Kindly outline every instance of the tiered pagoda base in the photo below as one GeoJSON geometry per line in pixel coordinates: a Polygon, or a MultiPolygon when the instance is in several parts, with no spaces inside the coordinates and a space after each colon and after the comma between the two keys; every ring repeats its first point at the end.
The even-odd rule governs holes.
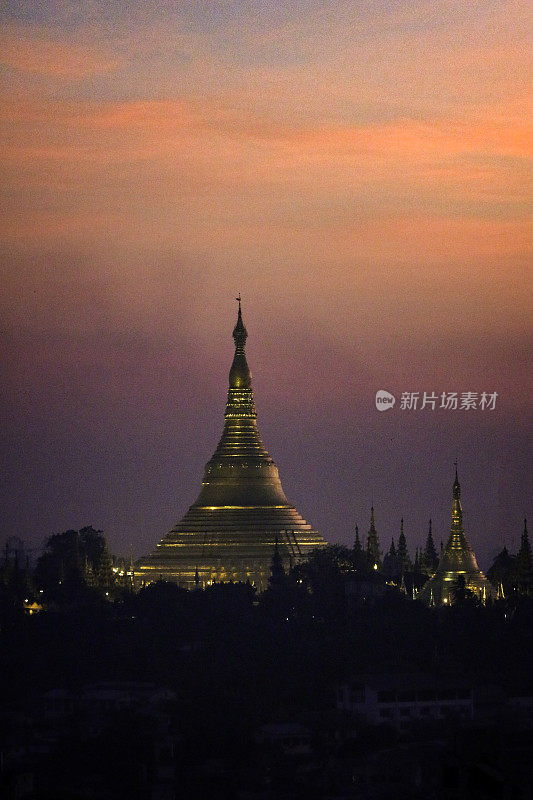
{"type": "Polygon", "coordinates": [[[184,517],[164,538],[150,555],[138,563],[137,578],[145,582],[161,579],[176,582],[186,588],[204,587],[214,582],[227,581],[248,581],[261,591],[267,588],[276,541],[286,569],[304,559],[311,550],[323,544],[323,540],[300,515],[294,508],[257,506],[238,508],[225,508],[192,506],[184,517]]]}

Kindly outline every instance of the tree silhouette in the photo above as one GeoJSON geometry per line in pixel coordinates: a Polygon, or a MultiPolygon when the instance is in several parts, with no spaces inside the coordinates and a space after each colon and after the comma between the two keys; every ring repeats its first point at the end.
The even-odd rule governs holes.
{"type": "Polygon", "coordinates": [[[367,569],[368,563],[366,553],[363,549],[360,539],[358,526],[356,524],[355,529],[355,536],[354,545],[352,551],[352,561],[354,569],[358,571],[363,571],[367,569]]]}
{"type": "Polygon", "coordinates": [[[390,549],[383,559],[383,570],[386,575],[392,577],[398,577],[401,571],[397,552],[393,538],[392,537],[390,549]]]}
{"type": "Polygon", "coordinates": [[[35,580],[39,589],[43,589],[47,598],[58,600],[69,598],[94,586],[103,591],[112,589],[114,585],[114,576],[105,538],[101,532],[89,526],[78,531],[70,530],[49,537],[43,554],[38,560],[35,572],[35,580]]]}
{"type": "Polygon", "coordinates": [[[509,553],[505,546],[503,549],[495,558],[492,565],[487,573],[487,577],[496,589],[503,588],[504,597],[509,597],[516,588],[517,580],[517,558],[509,553]]]}
{"type": "Polygon", "coordinates": [[[521,539],[521,545],[516,558],[517,576],[517,580],[518,588],[521,594],[533,594],[533,562],[531,548],[528,537],[527,524],[527,520],[524,518],[524,528],[521,539]]]}

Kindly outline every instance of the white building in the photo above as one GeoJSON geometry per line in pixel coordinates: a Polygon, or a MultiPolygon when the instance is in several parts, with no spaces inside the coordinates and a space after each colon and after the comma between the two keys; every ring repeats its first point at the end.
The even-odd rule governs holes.
{"type": "Polygon", "coordinates": [[[337,687],[337,709],[357,715],[368,723],[374,725],[384,724],[391,725],[401,730],[407,730],[416,722],[423,723],[452,717],[465,719],[473,719],[473,690],[465,684],[461,685],[451,682],[444,682],[430,676],[413,674],[409,675],[391,675],[363,676],[347,681],[337,687]]]}

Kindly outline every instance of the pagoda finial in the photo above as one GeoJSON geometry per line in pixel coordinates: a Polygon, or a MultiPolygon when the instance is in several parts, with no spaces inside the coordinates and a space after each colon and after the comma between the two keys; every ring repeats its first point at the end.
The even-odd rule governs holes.
{"type": "Polygon", "coordinates": [[[233,337],[235,341],[236,347],[240,346],[244,347],[246,340],[247,336],[247,332],[242,319],[241,298],[240,292],[236,299],[238,303],[238,315],[237,322],[233,331],[233,337]]]}
{"type": "Polygon", "coordinates": [[[456,458],[454,462],[455,468],[455,478],[453,488],[453,495],[454,499],[460,499],[460,486],[458,478],[457,460],[456,458]]]}
{"type": "Polygon", "coordinates": [[[246,360],[245,349],[246,340],[248,335],[242,319],[241,302],[240,293],[236,298],[238,305],[238,316],[236,324],[233,330],[233,336],[235,343],[235,354],[229,377],[230,383],[230,388],[239,389],[251,389],[251,374],[246,360]]]}

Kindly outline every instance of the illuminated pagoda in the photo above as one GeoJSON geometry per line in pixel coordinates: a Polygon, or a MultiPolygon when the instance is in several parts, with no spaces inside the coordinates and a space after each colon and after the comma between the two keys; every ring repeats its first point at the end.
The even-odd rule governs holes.
{"type": "Polygon", "coordinates": [[[305,559],[313,548],[325,546],[326,542],[300,515],[285,497],[276,465],[263,444],[257,426],[250,371],[245,354],[247,332],[242,320],[240,296],[238,316],[233,333],[235,352],[229,375],[229,386],[223,433],[214,454],[206,466],[200,495],[183,517],[148,556],[141,558],[136,565],[136,585],[161,579],[175,582],[186,588],[203,587],[213,582],[250,581],[260,592],[267,587],[275,550],[279,554],[284,570],[305,559]]]}
{"type": "Polygon", "coordinates": [[[453,498],[451,532],[448,541],[441,554],[436,572],[428,581],[416,597],[429,605],[440,605],[454,602],[456,591],[462,588],[475,594],[482,600],[492,595],[492,586],[478,566],[475,555],[465,535],[463,525],[463,515],[460,497],[461,492],[456,465],[453,489],[453,498]]]}

